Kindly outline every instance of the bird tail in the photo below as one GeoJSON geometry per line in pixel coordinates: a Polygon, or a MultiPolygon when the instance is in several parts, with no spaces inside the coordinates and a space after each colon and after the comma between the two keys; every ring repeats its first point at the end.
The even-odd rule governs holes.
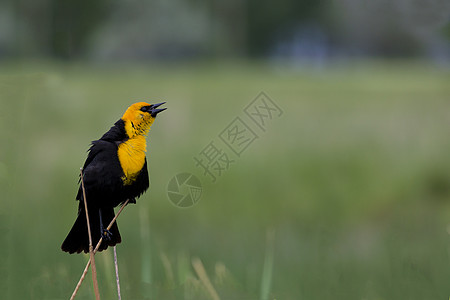
{"type": "MultiPolygon", "coordinates": [[[[71,254],[74,253],[89,252],[89,238],[87,228],[86,215],[84,206],[81,201],[78,216],[72,228],[61,246],[62,250],[71,254]]],[[[95,248],[101,236],[101,231],[99,209],[97,208],[89,208],[89,217],[92,240],[93,247],[95,248]]],[[[103,239],[98,251],[106,250],[108,246],[113,246],[121,242],[121,238],[116,221],[110,229],[111,236],[109,241],[103,239]]],[[[114,211],[112,207],[101,209],[102,215],[102,223],[105,230],[114,217],[114,211]]]]}

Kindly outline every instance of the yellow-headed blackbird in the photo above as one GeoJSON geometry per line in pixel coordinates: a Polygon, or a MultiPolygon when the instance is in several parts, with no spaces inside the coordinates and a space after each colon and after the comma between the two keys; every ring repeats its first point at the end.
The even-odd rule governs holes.
{"type": "MultiPolygon", "coordinates": [[[[132,105],[128,108],[122,118],[115,123],[113,127],[98,140],[92,142],[87,159],[82,169],[93,245],[94,247],[102,236],[103,240],[99,252],[122,241],[116,222],[109,232],[106,228],[114,217],[114,208],[129,199],[131,203],[136,203],[135,198],[138,197],[148,189],[149,185],[146,156],[146,136],[157,115],[167,108],[157,109],[165,102],[152,105],[144,102],[140,102],[132,105]]],[[[89,252],[89,244],[83,194],[81,183],[76,198],[80,201],[78,209],[78,216],[72,228],[61,246],[62,250],[71,253],[89,252]]]]}

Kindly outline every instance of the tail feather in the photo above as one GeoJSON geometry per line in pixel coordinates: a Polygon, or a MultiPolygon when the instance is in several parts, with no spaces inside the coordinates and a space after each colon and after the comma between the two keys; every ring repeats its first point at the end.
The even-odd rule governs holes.
{"type": "MultiPolygon", "coordinates": [[[[71,254],[74,253],[89,252],[89,239],[88,235],[85,210],[82,204],[80,206],[78,216],[72,228],[61,246],[62,250],[71,254]]],[[[98,208],[89,208],[89,217],[93,247],[95,248],[101,236],[99,211],[98,208]]],[[[121,237],[118,229],[117,222],[115,222],[109,231],[112,233],[111,239],[108,241],[103,240],[101,245],[98,251],[106,250],[108,246],[113,246],[121,242],[121,237]]],[[[105,230],[114,217],[114,211],[112,207],[110,208],[102,208],[102,219],[105,230]]]]}

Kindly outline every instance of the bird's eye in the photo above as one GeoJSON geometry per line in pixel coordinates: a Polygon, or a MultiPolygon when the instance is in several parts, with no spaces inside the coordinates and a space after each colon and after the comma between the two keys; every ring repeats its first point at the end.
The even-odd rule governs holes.
{"type": "Polygon", "coordinates": [[[143,106],[141,109],[141,111],[146,112],[147,112],[151,109],[150,108],[149,106],[143,106]]]}

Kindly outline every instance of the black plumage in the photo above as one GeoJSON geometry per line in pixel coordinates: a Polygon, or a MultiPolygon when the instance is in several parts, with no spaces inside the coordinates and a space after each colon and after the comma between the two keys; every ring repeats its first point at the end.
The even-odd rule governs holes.
{"type": "MultiPolygon", "coordinates": [[[[149,181],[146,158],[143,167],[132,184],[128,185],[124,185],[122,180],[124,173],[117,154],[119,145],[127,141],[128,137],[124,126],[124,122],[121,118],[113,127],[98,140],[92,142],[86,161],[83,167],[83,175],[85,190],[87,201],[93,246],[95,246],[102,235],[101,225],[105,230],[114,217],[114,212],[113,208],[129,199],[131,203],[135,203],[135,199],[148,189],[149,185],[149,181]],[[100,224],[100,212],[102,219],[102,224],[100,224]]],[[[82,188],[80,183],[80,185],[76,199],[80,201],[78,209],[78,216],[71,230],[61,246],[62,250],[71,253],[89,252],[89,244],[82,188]]],[[[104,250],[109,246],[113,246],[121,242],[121,238],[116,221],[110,230],[111,235],[109,239],[104,239],[98,251],[104,250]]]]}

